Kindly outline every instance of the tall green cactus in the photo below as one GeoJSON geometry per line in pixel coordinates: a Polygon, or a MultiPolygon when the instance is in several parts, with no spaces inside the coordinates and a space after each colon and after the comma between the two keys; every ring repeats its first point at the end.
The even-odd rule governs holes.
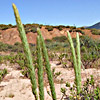
{"type": "Polygon", "coordinates": [[[71,48],[72,55],[74,68],[75,74],[75,80],[77,88],[77,94],[79,94],[81,90],[81,63],[80,50],[80,45],[79,38],[79,34],[77,33],[76,41],[77,45],[77,50],[76,48],[77,52],[77,57],[76,57],[74,45],[70,34],[71,33],[67,32],[67,35],[71,48]]]}
{"type": "Polygon", "coordinates": [[[43,61],[42,56],[42,52],[41,48],[42,50],[40,42],[40,36],[37,36],[37,57],[38,71],[38,76],[39,90],[40,100],[44,100],[44,89],[43,76],[43,61]]]}
{"type": "Polygon", "coordinates": [[[50,87],[53,100],[56,100],[56,94],[54,85],[53,78],[50,65],[47,51],[44,40],[42,36],[41,32],[39,28],[37,28],[37,32],[40,37],[42,48],[44,58],[46,70],[49,82],[50,87]]]}
{"type": "Polygon", "coordinates": [[[13,6],[14,13],[15,15],[16,21],[18,28],[18,32],[19,30],[20,37],[22,41],[23,46],[27,61],[28,65],[29,72],[32,85],[32,91],[34,95],[36,100],[38,100],[37,89],[36,91],[37,86],[36,82],[35,73],[33,65],[31,53],[29,47],[29,43],[28,45],[27,39],[23,25],[22,25],[20,17],[17,9],[15,5],[16,4],[11,5],[13,6]]]}

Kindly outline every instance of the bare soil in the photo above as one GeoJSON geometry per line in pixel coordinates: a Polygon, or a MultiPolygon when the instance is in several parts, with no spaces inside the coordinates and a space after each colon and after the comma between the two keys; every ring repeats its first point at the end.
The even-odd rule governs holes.
{"type": "MultiPolygon", "coordinates": [[[[2,64],[0,65],[0,69],[7,68],[8,72],[8,73],[4,78],[0,84],[0,100],[35,100],[33,94],[32,95],[31,83],[29,79],[24,77],[21,73],[21,70],[16,69],[20,66],[18,64],[14,64],[14,65],[9,64],[9,62],[6,63],[8,64],[2,64]]],[[[55,80],[54,78],[56,92],[57,96],[57,100],[60,100],[62,96],[62,92],[61,94],[60,90],[63,86],[64,87],[65,87],[65,83],[68,82],[72,85],[74,84],[74,79],[75,79],[74,75],[74,71],[73,68],[63,68],[62,65],[56,65],[57,61],[51,61],[50,64],[51,62],[51,67],[52,69],[55,68],[55,72],[61,72],[61,73],[55,80]],[[62,82],[61,83],[61,78],[64,81],[62,82]]],[[[82,85],[86,80],[86,78],[90,78],[90,75],[93,75],[94,77],[95,82],[100,84],[100,69],[90,68],[89,69],[81,70],[82,80],[82,85]]],[[[45,94],[45,100],[52,100],[51,96],[46,92],[48,91],[50,92],[49,84],[47,83],[47,86],[46,84],[44,88],[45,94]]],[[[69,89],[67,89],[67,94],[70,94],[69,89]]],[[[46,79],[44,80],[47,82],[46,79]]]]}

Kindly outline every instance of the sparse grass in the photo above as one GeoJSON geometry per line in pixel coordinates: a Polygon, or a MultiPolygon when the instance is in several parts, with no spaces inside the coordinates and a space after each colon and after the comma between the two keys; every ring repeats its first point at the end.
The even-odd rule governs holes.
{"type": "Polygon", "coordinates": [[[7,69],[2,69],[4,70],[0,70],[0,81],[2,81],[2,80],[7,73],[7,69]]]}

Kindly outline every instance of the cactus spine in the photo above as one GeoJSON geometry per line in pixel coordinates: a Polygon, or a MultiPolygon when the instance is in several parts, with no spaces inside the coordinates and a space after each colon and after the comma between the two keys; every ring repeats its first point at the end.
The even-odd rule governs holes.
{"type": "Polygon", "coordinates": [[[37,57],[38,71],[38,78],[39,88],[39,92],[40,100],[44,100],[44,89],[43,76],[43,63],[42,59],[43,61],[42,57],[42,53],[40,41],[40,36],[37,36],[37,57]]]}
{"type": "Polygon", "coordinates": [[[56,100],[56,94],[54,85],[53,78],[50,65],[47,51],[44,40],[42,36],[41,32],[39,28],[37,28],[37,32],[40,37],[42,47],[43,55],[45,63],[46,70],[49,82],[50,87],[53,100],[56,100]]]}
{"type": "Polygon", "coordinates": [[[81,90],[81,61],[80,52],[80,48],[79,35],[77,32],[77,36],[76,38],[77,42],[77,59],[76,57],[74,45],[70,34],[71,33],[67,32],[67,35],[71,48],[72,55],[74,68],[75,74],[75,80],[77,88],[77,94],[79,94],[81,90]]]}
{"type": "Polygon", "coordinates": [[[20,17],[17,9],[15,5],[16,4],[13,4],[13,8],[16,20],[17,26],[18,26],[18,30],[20,35],[20,37],[22,41],[23,46],[25,54],[27,59],[29,72],[32,85],[32,91],[34,95],[36,100],[38,100],[38,97],[36,89],[37,87],[36,81],[34,68],[33,65],[31,53],[29,47],[29,43],[28,45],[27,39],[23,25],[22,25],[20,17]]]}

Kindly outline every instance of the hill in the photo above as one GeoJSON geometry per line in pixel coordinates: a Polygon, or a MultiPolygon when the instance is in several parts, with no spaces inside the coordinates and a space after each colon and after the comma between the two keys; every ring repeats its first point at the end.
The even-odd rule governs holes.
{"type": "Polygon", "coordinates": [[[100,29],[100,22],[97,23],[91,26],[87,27],[88,28],[92,29],[92,28],[96,29],[100,29]]]}
{"type": "MultiPolygon", "coordinates": [[[[26,32],[27,38],[29,43],[35,44],[36,43],[37,31],[37,27],[40,27],[42,34],[45,40],[46,39],[51,39],[55,37],[66,36],[67,38],[67,31],[69,31],[70,32],[72,37],[75,38],[76,36],[76,32],[77,32],[81,35],[87,35],[94,38],[95,39],[100,38],[100,35],[93,35],[90,29],[85,29],[84,27],[78,28],[77,28],[73,26],[61,26],[63,25],[55,26],[44,25],[34,24],[25,24],[24,27],[26,32]]],[[[1,42],[13,45],[17,42],[21,42],[19,35],[19,33],[16,26],[10,25],[12,24],[6,25],[1,24],[0,27],[0,42],[1,42]]]]}

